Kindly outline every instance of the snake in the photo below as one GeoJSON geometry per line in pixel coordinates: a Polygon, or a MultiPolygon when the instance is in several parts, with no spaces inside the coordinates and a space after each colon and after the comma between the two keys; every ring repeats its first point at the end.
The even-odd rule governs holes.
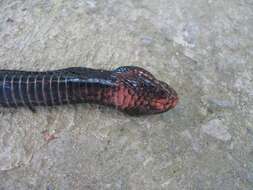
{"type": "Polygon", "coordinates": [[[6,70],[0,70],[0,105],[3,107],[12,107],[16,108],[24,106],[35,112],[35,106],[54,106],[66,104],[93,103],[113,107],[130,115],[138,115],[155,114],[165,112],[173,108],[177,105],[179,98],[176,91],[166,83],[157,79],[148,71],[143,68],[135,66],[121,66],[112,70],[97,69],[82,67],[71,67],[62,69],[45,71],[6,70]]]}

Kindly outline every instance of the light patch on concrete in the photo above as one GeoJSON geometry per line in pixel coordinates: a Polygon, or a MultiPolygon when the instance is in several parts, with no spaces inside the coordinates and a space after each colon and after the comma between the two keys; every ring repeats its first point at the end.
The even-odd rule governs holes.
{"type": "Polygon", "coordinates": [[[228,133],[228,128],[224,125],[222,121],[218,119],[214,119],[210,121],[209,122],[202,126],[202,129],[203,133],[207,134],[217,139],[224,141],[228,141],[232,138],[229,132],[228,133]]]}
{"type": "Polygon", "coordinates": [[[92,8],[96,8],[97,2],[94,0],[87,0],[86,2],[89,7],[92,8]]]}

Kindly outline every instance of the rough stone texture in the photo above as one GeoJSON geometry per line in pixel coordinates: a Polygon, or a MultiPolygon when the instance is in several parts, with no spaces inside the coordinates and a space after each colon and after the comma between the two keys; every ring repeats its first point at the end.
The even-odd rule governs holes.
{"type": "Polygon", "coordinates": [[[80,66],[110,69],[122,65],[136,65],[144,67],[175,88],[180,96],[180,104],[173,110],[164,114],[144,117],[130,117],[111,109],[100,106],[86,104],[75,106],[65,106],[54,108],[38,108],[37,113],[32,113],[27,109],[9,110],[1,109],[0,120],[0,190],[25,190],[36,189],[52,190],[89,189],[122,190],[131,189],[160,190],[187,189],[202,190],[248,190],[253,189],[253,34],[253,0],[98,0],[46,0],[42,1],[26,0],[1,0],[0,5],[0,68],[39,70],[53,69],[74,66],[80,66]],[[55,135],[56,138],[46,143],[43,134],[55,135]]]}

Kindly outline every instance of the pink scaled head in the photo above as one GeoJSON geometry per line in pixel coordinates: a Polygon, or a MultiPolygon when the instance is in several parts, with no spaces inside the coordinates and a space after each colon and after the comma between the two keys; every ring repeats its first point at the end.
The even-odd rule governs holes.
{"type": "Polygon", "coordinates": [[[113,75],[116,77],[119,84],[119,90],[115,94],[115,103],[117,107],[131,115],[137,115],[150,114],[161,113],[169,110],[175,107],[179,99],[176,91],[172,88],[166,83],[162,81],[158,80],[150,73],[142,68],[133,66],[123,66],[125,67],[120,67],[113,71],[113,75]],[[120,102],[117,100],[121,100],[120,102]]]}

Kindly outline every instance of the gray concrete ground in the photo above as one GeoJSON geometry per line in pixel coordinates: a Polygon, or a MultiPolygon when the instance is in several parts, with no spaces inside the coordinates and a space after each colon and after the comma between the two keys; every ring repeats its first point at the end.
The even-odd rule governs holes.
{"type": "Polygon", "coordinates": [[[67,190],[73,189],[136,190],[192,190],[253,190],[253,18],[253,0],[96,0],[45,0],[41,1],[27,0],[0,0],[0,65],[2,69],[14,69],[44,70],[76,66],[110,69],[122,65],[136,65],[146,68],[159,78],[167,82],[177,90],[180,96],[180,103],[175,109],[164,114],[137,118],[128,116],[107,107],[86,104],[53,108],[39,108],[35,114],[27,109],[11,110],[1,109],[0,118],[0,190],[22,189],[67,190]],[[45,133],[54,134],[57,138],[47,142],[45,133]]]}

